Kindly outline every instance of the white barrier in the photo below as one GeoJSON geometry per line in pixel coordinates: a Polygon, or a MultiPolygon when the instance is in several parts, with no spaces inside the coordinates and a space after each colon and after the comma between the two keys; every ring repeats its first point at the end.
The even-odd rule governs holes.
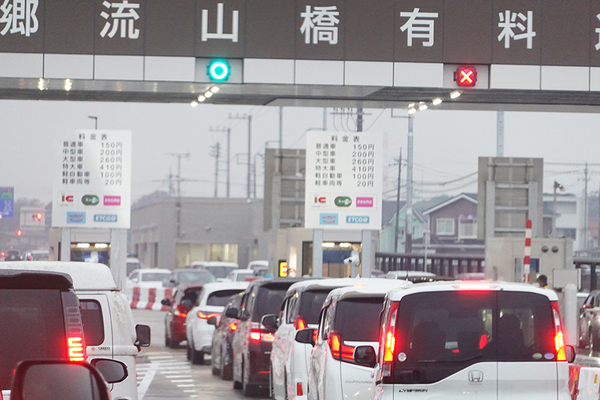
{"type": "Polygon", "coordinates": [[[144,309],[162,311],[167,311],[170,307],[161,304],[162,299],[167,298],[171,299],[172,297],[173,288],[141,288],[137,286],[132,288],[125,288],[123,291],[130,301],[130,307],[133,309],[144,309]]]}
{"type": "Polygon", "coordinates": [[[576,365],[569,365],[569,387],[572,400],[600,400],[600,368],[594,367],[584,367],[576,365]]]}

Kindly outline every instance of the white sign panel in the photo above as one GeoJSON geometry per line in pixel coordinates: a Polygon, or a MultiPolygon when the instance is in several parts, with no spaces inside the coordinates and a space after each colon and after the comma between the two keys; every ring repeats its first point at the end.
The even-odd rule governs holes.
{"type": "Polygon", "coordinates": [[[306,172],[305,227],[313,229],[358,229],[381,230],[381,217],[383,162],[383,137],[381,133],[365,132],[348,132],[310,131],[307,134],[306,159],[306,172]]]}
{"type": "Polygon", "coordinates": [[[60,141],[54,165],[58,172],[54,186],[53,210],[52,227],[89,228],[119,228],[126,229],[130,228],[131,154],[131,131],[79,130],[64,135],[60,141]]]}

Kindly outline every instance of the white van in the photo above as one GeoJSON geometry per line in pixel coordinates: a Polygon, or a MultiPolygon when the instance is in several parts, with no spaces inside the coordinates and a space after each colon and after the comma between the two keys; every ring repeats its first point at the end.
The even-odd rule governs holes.
{"type": "Polygon", "coordinates": [[[97,263],[75,262],[30,261],[28,262],[0,262],[0,269],[12,269],[53,271],[67,273],[72,277],[75,292],[80,302],[85,338],[87,349],[88,362],[96,358],[106,358],[121,361],[127,365],[128,377],[123,381],[109,386],[112,400],[137,400],[136,366],[135,359],[141,346],[150,346],[150,328],[145,325],[134,325],[133,316],[126,296],[118,290],[110,270],[106,265],[97,263]]]}
{"type": "MultiPolygon", "coordinates": [[[[517,283],[474,281],[425,283],[389,292],[384,305],[377,358],[373,357],[372,364],[377,363],[372,379],[373,398],[391,400],[417,396],[420,400],[439,399],[455,400],[470,397],[484,400],[567,400],[571,398],[568,388],[568,361],[573,361],[574,353],[572,346],[565,346],[556,293],[550,290],[517,283]]],[[[356,349],[355,361],[367,364],[376,351],[368,346],[356,349]]]]}

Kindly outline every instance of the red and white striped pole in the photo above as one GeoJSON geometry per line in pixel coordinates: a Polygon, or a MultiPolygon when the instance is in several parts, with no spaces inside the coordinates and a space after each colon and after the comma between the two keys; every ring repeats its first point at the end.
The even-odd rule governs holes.
{"type": "Polygon", "coordinates": [[[525,241],[524,257],[523,270],[523,282],[529,283],[530,275],[530,263],[531,247],[532,225],[532,220],[526,220],[525,241]]]}

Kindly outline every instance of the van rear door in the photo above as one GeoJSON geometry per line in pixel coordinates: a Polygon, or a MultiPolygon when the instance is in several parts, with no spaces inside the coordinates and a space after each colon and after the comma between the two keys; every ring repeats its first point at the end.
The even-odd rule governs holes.
{"type": "Polygon", "coordinates": [[[498,329],[498,379],[500,383],[498,389],[498,400],[546,400],[559,398],[559,391],[557,387],[559,369],[566,366],[566,362],[557,362],[557,352],[555,344],[556,331],[551,301],[545,296],[536,293],[503,291],[498,293],[499,312],[498,329]]]}

